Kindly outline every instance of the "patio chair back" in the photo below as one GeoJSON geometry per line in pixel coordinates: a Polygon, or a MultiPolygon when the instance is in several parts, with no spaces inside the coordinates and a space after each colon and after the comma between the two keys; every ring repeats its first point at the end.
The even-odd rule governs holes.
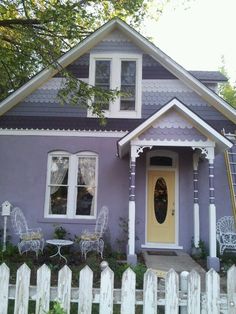
{"type": "Polygon", "coordinates": [[[108,207],[104,206],[103,206],[97,218],[95,228],[95,234],[100,238],[101,238],[106,229],[108,225],[108,214],[109,212],[108,207]]]}
{"type": "Polygon", "coordinates": [[[37,257],[40,250],[43,252],[44,244],[44,240],[41,228],[28,229],[28,225],[24,215],[22,211],[19,207],[14,207],[11,213],[11,220],[13,228],[15,233],[19,236],[20,240],[18,244],[18,249],[20,254],[24,254],[22,253],[32,250],[30,251],[35,251],[37,257]]]}
{"type": "Polygon", "coordinates": [[[14,207],[11,213],[11,219],[14,230],[16,234],[20,235],[28,232],[28,227],[27,222],[23,213],[19,207],[14,207]]]}

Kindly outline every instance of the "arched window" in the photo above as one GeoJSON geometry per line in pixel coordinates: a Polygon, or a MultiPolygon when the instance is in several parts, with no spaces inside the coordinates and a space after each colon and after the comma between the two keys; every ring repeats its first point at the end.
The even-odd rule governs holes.
{"type": "Polygon", "coordinates": [[[69,218],[84,217],[94,218],[95,214],[97,191],[97,168],[98,158],[97,154],[90,152],[82,152],[73,154],[63,151],[50,152],[48,156],[48,164],[47,183],[45,207],[45,217],[69,218]]]}

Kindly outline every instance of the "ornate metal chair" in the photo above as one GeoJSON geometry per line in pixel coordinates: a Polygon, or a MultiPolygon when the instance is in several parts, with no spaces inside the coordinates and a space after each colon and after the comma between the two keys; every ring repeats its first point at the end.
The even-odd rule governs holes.
{"type": "Polygon", "coordinates": [[[109,211],[107,207],[103,206],[97,218],[96,223],[95,230],[93,233],[86,231],[81,235],[79,244],[82,256],[86,259],[87,255],[87,253],[91,251],[95,251],[101,255],[101,258],[103,258],[104,241],[102,238],[103,234],[107,227],[108,223],[108,215],[109,211]]]}
{"type": "Polygon", "coordinates": [[[43,251],[44,245],[44,240],[43,236],[42,231],[40,228],[30,229],[29,230],[28,225],[24,215],[21,209],[17,207],[14,207],[11,213],[11,219],[14,230],[16,234],[20,237],[20,241],[18,244],[18,249],[20,254],[22,254],[28,251],[35,251],[37,258],[38,256],[39,250],[43,251]]]}
{"type": "Polygon", "coordinates": [[[222,216],[218,221],[216,225],[216,230],[217,240],[219,244],[220,252],[221,256],[223,254],[225,249],[227,249],[236,250],[236,231],[235,222],[233,216],[222,216]]]}

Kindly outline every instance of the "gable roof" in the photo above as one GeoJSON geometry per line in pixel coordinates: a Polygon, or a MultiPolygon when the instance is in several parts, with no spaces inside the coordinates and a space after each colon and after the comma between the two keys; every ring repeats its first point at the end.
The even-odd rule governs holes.
{"type": "MultiPolygon", "coordinates": [[[[236,123],[236,110],[215,93],[207,87],[191,74],[144,37],[120,19],[115,18],[105,24],[73,48],[58,59],[58,63],[64,68],[74,61],[93,47],[112,31],[115,29],[119,29],[124,33],[142,49],[146,53],[150,55],[163,66],[197,93],[210,104],[222,113],[230,120],[236,123]]],[[[0,103],[0,115],[5,113],[47,81],[60,71],[50,66],[39,73],[0,103]]]]}
{"type": "Polygon", "coordinates": [[[220,72],[218,71],[199,71],[193,70],[195,71],[189,71],[194,77],[201,81],[206,82],[213,82],[211,83],[218,82],[226,82],[228,81],[227,77],[220,72]]]}
{"type": "Polygon", "coordinates": [[[150,128],[155,121],[160,118],[168,111],[172,108],[182,115],[185,118],[199,131],[208,138],[209,138],[216,143],[216,151],[218,152],[223,151],[228,148],[232,147],[233,145],[229,140],[218,132],[202,119],[182,103],[176,98],[175,98],[165,105],[141,124],[118,141],[118,152],[120,157],[124,156],[128,151],[130,141],[136,138],[150,128]]]}

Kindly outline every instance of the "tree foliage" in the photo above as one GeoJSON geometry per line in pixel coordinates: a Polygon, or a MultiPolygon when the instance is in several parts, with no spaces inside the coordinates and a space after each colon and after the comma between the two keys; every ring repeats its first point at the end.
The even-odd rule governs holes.
{"type": "MultiPolygon", "coordinates": [[[[146,12],[147,0],[104,0],[100,1],[96,0],[2,0],[0,3],[0,71],[1,75],[0,86],[0,101],[26,82],[40,70],[53,64],[53,66],[61,66],[55,62],[59,57],[107,21],[116,16],[128,21],[131,25],[136,26],[140,23],[146,12]]],[[[68,95],[70,101],[75,102],[80,98],[92,98],[94,94],[98,93],[99,97],[111,100],[117,96],[118,91],[111,91],[105,92],[78,81],[76,77],[64,70],[63,73],[67,82],[65,87],[60,94],[61,101],[68,101],[68,95]]],[[[93,111],[100,111],[99,105],[93,111]]]]}
{"type": "MultiPolygon", "coordinates": [[[[236,109],[236,83],[232,84],[228,81],[228,82],[220,84],[219,89],[219,93],[222,98],[226,101],[233,107],[236,109]]],[[[224,65],[220,68],[221,73],[228,77],[228,75],[224,65]]]]}

